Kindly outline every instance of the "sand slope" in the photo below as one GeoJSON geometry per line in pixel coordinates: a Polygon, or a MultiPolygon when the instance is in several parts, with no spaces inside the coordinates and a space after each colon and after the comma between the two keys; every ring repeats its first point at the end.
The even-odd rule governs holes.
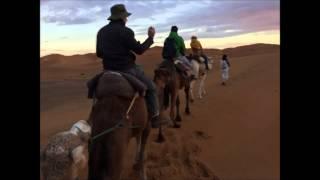
{"type": "MultiPolygon", "coordinates": [[[[280,116],[279,93],[280,89],[279,80],[280,72],[279,46],[273,45],[257,44],[249,46],[219,50],[213,49],[205,50],[208,56],[214,57],[214,70],[209,72],[206,87],[208,94],[204,99],[195,101],[191,106],[191,116],[183,115],[182,129],[165,128],[164,132],[167,140],[164,144],[153,143],[158,131],[152,131],[147,148],[146,166],[149,179],[212,179],[235,180],[275,180],[280,179],[279,174],[279,133],[280,129],[279,124],[280,116]],[[230,55],[231,68],[230,73],[230,81],[225,88],[220,85],[219,59],[222,53],[230,55]]],[[[51,55],[41,58],[41,145],[45,144],[48,138],[59,131],[68,129],[77,119],[86,119],[90,111],[91,101],[86,98],[85,81],[101,69],[100,60],[92,54],[70,56],[51,55]]],[[[144,55],[138,57],[137,62],[143,66],[147,74],[152,77],[153,69],[161,60],[161,48],[157,47],[147,51],[144,55]]],[[[126,165],[124,172],[124,180],[133,177],[131,169],[135,150],[135,144],[133,140],[129,146],[126,165]]],[[[185,95],[181,91],[182,98],[185,95]]]]}

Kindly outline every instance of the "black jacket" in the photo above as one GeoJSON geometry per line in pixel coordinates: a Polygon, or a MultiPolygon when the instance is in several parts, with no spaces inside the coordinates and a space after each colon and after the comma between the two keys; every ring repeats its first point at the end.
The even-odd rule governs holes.
{"type": "Polygon", "coordinates": [[[100,29],[97,35],[97,39],[96,54],[99,57],[103,59],[103,65],[104,69],[109,70],[116,70],[120,71],[127,70],[134,67],[136,58],[133,52],[140,55],[146,51],[153,43],[153,38],[149,37],[141,44],[134,39],[134,32],[130,28],[126,27],[124,21],[111,21],[109,24],[100,29]]]}

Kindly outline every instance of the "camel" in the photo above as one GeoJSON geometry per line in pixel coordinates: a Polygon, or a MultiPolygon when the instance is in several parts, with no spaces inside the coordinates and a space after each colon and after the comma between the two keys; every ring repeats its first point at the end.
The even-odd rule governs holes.
{"type": "Polygon", "coordinates": [[[91,132],[91,128],[89,124],[84,120],[80,120],[72,126],[71,130],[58,133],[49,139],[48,143],[45,147],[40,150],[40,164],[41,180],[79,180],[79,173],[84,170],[87,165],[88,159],[88,142],[91,132]]]}
{"type": "Polygon", "coordinates": [[[150,124],[148,120],[148,115],[146,105],[144,98],[137,93],[131,85],[121,74],[116,72],[105,71],[99,80],[95,92],[95,99],[90,115],[89,120],[92,126],[92,132],[90,144],[89,159],[89,169],[88,180],[120,180],[125,156],[129,140],[135,137],[137,145],[137,150],[135,162],[133,168],[141,180],[146,180],[146,176],[144,168],[144,153],[146,144],[150,130],[150,124]]]}
{"type": "MultiPolygon", "coordinates": [[[[175,66],[173,61],[168,60],[164,60],[154,72],[154,81],[158,89],[160,107],[160,111],[163,112],[170,106],[170,118],[173,123],[173,128],[179,128],[182,126],[176,122],[181,122],[182,119],[180,115],[180,106],[179,91],[184,89],[185,93],[186,102],[185,113],[189,115],[190,114],[189,101],[189,94],[190,86],[189,79],[185,79],[180,73],[175,70],[175,66]]],[[[160,126],[159,131],[158,138],[156,141],[161,143],[165,140],[162,131],[162,126],[160,126]]]]}

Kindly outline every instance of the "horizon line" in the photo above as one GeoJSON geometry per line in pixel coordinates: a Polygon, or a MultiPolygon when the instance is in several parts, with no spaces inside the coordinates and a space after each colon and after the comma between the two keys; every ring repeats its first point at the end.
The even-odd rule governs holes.
{"type": "MultiPolygon", "coordinates": [[[[238,46],[234,46],[225,48],[203,48],[203,50],[222,50],[220,51],[232,48],[236,48],[245,46],[262,45],[275,45],[280,46],[280,42],[279,44],[267,43],[254,43],[252,44],[247,44],[238,46]]],[[[52,53],[41,56],[40,54],[40,58],[41,58],[52,55],[57,55],[68,56],[66,57],[71,56],[82,55],[91,54],[95,54],[95,52],[86,52],[88,53],[74,54],[68,55],[57,53],[52,53]]],[[[159,45],[148,48],[150,49],[159,47],[161,48],[164,46],[157,46],[159,45]]],[[[192,49],[190,48],[185,48],[188,49],[192,49]]]]}

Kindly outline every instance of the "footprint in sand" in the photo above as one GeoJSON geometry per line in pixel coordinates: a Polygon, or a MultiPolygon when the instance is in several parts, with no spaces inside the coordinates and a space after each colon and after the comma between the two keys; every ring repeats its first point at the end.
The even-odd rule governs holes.
{"type": "MultiPolygon", "coordinates": [[[[212,170],[203,162],[199,160],[197,156],[201,152],[201,148],[197,142],[198,139],[206,139],[210,137],[205,133],[201,131],[196,131],[190,134],[186,132],[180,131],[178,132],[167,129],[164,134],[167,138],[165,142],[160,144],[158,143],[151,143],[147,145],[147,153],[145,161],[146,171],[148,179],[155,180],[166,180],[170,179],[181,180],[187,179],[194,180],[219,180],[212,170]]],[[[153,136],[157,136],[156,132],[153,136]]]]}
{"type": "Polygon", "coordinates": [[[202,131],[198,130],[194,131],[194,134],[196,138],[201,139],[208,139],[212,137],[210,136],[206,133],[202,131]]]}

